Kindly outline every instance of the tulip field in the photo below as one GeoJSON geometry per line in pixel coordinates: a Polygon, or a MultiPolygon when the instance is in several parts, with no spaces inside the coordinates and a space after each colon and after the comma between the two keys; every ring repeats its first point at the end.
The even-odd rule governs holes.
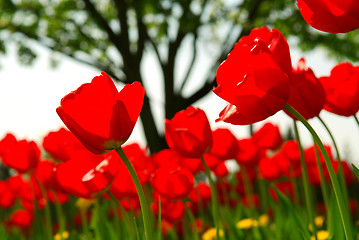
{"type": "MultiPolygon", "coordinates": [[[[164,123],[166,148],[156,153],[149,153],[146,146],[127,142],[142,110],[145,89],[140,82],[127,83],[119,92],[110,76],[105,71],[62,98],[56,111],[65,127],[48,132],[39,144],[27,139],[17,139],[10,131],[0,141],[0,162],[10,175],[0,181],[0,240],[112,240],[116,239],[127,240],[280,240],[285,239],[324,240],[359,239],[359,170],[342,158],[333,135],[319,113],[324,111],[354,119],[359,123],[356,115],[359,110],[359,67],[347,62],[337,64],[328,76],[316,77],[303,58],[292,64],[289,47],[280,30],[264,26],[255,28],[235,44],[225,60],[217,67],[216,84],[213,93],[228,102],[216,121],[236,125],[250,125],[264,120],[280,111],[284,111],[292,120],[291,134],[283,134],[275,123],[267,122],[254,130],[249,137],[239,138],[228,127],[212,128],[202,108],[190,106],[176,113],[172,119],[166,119],[164,123]],[[332,141],[322,143],[321,138],[306,120],[318,118],[332,141]],[[313,138],[311,147],[303,147],[297,125],[304,125],[313,138]]],[[[359,13],[353,10],[359,4],[333,6],[325,1],[298,0],[298,7],[307,23],[321,31],[344,34],[359,27],[359,13]],[[347,12],[338,18],[338,8],[347,12]]]]}

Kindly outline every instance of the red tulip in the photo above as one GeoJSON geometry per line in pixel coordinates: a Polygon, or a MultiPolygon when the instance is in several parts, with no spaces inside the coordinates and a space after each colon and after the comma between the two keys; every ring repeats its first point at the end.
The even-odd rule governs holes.
{"type": "Polygon", "coordinates": [[[119,93],[110,77],[103,71],[102,75],[94,78],[91,83],[85,83],[76,90],[65,96],[61,101],[61,106],[57,108],[57,113],[68,128],[81,142],[87,149],[96,154],[100,154],[120,147],[129,137],[139,116],[142,106],[144,95],[144,89],[138,81],[130,85],[126,85],[119,93]]]}
{"type": "Polygon", "coordinates": [[[189,198],[193,204],[201,204],[205,206],[207,206],[209,203],[212,197],[211,189],[209,185],[205,182],[199,182],[192,190],[189,195],[189,198]]]}
{"type": "Polygon", "coordinates": [[[34,218],[33,213],[28,210],[22,209],[17,209],[11,214],[10,219],[10,223],[12,226],[23,227],[30,227],[33,222],[34,218]]]}
{"type": "Polygon", "coordinates": [[[345,62],[335,66],[331,71],[330,77],[323,77],[319,78],[325,90],[326,94],[326,102],[324,106],[325,110],[339,115],[346,116],[351,116],[356,114],[359,110],[359,66],[353,66],[351,63],[345,62]]]}
{"type": "Polygon", "coordinates": [[[221,178],[226,177],[229,173],[227,166],[226,167],[225,162],[220,162],[216,167],[214,171],[214,175],[215,173],[216,177],[221,178]]]}
{"type": "Polygon", "coordinates": [[[123,150],[138,174],[139,175],[141,175],[142,181],[146,182],[149,177],[154,171],[156,167],[154,162],[152,160],[147,154],[147,149],[143,148],[137,143],[130,143],[132,144],[127,144],[123,146],[123,150]]]}
{"type": "MultiPolygon", "coordinates": [[[[209,154],[205,154],[203,157],[208,167],[211,171],[215,171],[216,168],[220,162],[222,162],[219,158],[215,156],[208,153],[209,154]]],[[[204,170],[204,169],[205,168],[201,169],[204,170]]]]}
{"type": "Polygon", "coordinates": [[[290,54],[290,50],[287,42],[280,32],[276,29],[270,30],[268,27],[264,26],[263,27],[257,28],[252,29],[249,36],[245,36],[240,39],[238,43],[243,44],[251,45],[256,38],[259,38],[265,42],[276,61],[287,75],[290,76],[292,71],[292,67],[290,54]]]}
{"type": "Polygon", "coordinates": [[[238,125],[245,125],[254,123],[265,119],[273,115],[284,107],[288,100],[290,88],[290,82],[288,66],[291,65],[289,54],[289,48],[286,41],[278,30],[273,29],[273,31],[265,30],[265,34],[261,34],[263,30],[256,30],[244,40],[239,41],[228,55],[226,60],[218,67],[216,78],[218,86],[212,91],[219,96],[230,103],[220,114],[219,120],[238,125]]]}
{"type": "Polygon", "coordinates": [[[261,148],[274,150],[278,148],[279,148],[283,141],[280,131],[278,126],[268,122],[264,124],[261,128],[254,132],[252,138],[256,145],[261,148]]]}
{"type": "MultiPolygon", "coordinates": [[[[83,177],[91,171],[95,171],[97,177],[101,173],[101,169],[98,171],[96,171],[96,167],[105,160],[109,161],[110,166],[106,167],[107,170],[103,173],[113,176],[116,174],[119,168],[119,164],[121,164],[120,157],[114,152],[110,152],[104,155],[96,155],[86,150],[78,151],[73,153],[71,159],[65,162],[61,163],[57,165],[56,178],[60,186],[67,192],[78,197],[87,198],[93,197],[93,194],[97,193],[97,189],[89,187],[90,183],[88,185],[84,184],[83,177]]],[[[94,183],[98,183],[96,182],[98,178],[96,178],[94,183]]]]}
{"type": "Polygon", "coordinates": [[[166,119],[165,124],[165,136],[168,146],[180,154],[185,157],[192,158],[198,158],[202,157],[205,153],[209,151],[212,145],[212,134],[210,126],[207,118],[203,110],[190,106],[186,109],[176,113],[174,117],[170,120],[166,119]]]}
{"type": "Polygon", "coordinates": [[[244,139],[240,139],[238,142],[239,149],[236,158],[236,160],[240,166],[241,165],[252,166],[257,164],[262,156],[264,155],[264,150],[259,148],[258,147],[253,139],[254,138],[246,138],[244,139]]]}
{"type": "Polygon", "coordinates": [[[278,165],[277,166],[276,158],[277,158],[275,154],[274,156],[270,158],[266,157],[261,159],[258,166],[259,171],[261,176],[265,179],[269,181],[273,181],[279,179],[282,175],[282,174],[278,165]]]}
{"type": "MultiPolygon", "coordinates": [[[[135,198],[139,195],[137,195],[137,191],[132,178],[128,170],[125,165],[121,160],[120,163],[116,177],[115,177],[111,186],[110,191],[114,194],[116,198],[120,199],[127,198],[135,198]]],[[[142,185],[146,183],[148,181],[148,177],[147,173],[145,173],[134,164],[131,162],[134,166],[136,172],[142,185]]]]}
{"type": "Polygon", "coordinates": [[[32,141],[22,140],[12,144],[8,151],[4,154],[2,159],[5,166],[12,168],[16,170],[20,173],[24,173],[34,169],[37,165],[40,159],[41,152],[36,143],[32,141]]]}
{"type": "Polygon", "coordinates": [[[172,200],[175,199],[181,199],[187,196],[193,188],[194,182],[194,177],[189,170],[173,164],[172,166],[167,165],[167,166],[160,168],[155,171],[150,179],[150,182],[155,191],[159,193],[160,195],[172,200]]]}
{"type": "Polygon", "coordinates": [[[343,33],[351,31],[359,27],[359,4],[357,0],[345,0],[341,1],[333,0],[297,0],[297,4],[301,14],[306,22],[314,28],[325,32],[334,33],[343,33]]]}
{"type": "Polygon", "coordinates": [[[192,174],[196,174],[202,170],[203,166],[202,162],[200,158],[187,158],[182,156],[173,150],[171,149],[164,149],[159,152],[153,155],[152,157],[154,162],[157,166],[157,168],[167,166],[165,165],[172,164],[176,164],[184,168],[186,168],[192,172],[192,174]]]}
{"type": "Polygon", "coordinates": [[[43,160],[39,162],[34,172],[34,174],[39,181],[47,188],[53,187],[56,183],[56,165],[52,160],[48,159],[43,159],[43,160]]]}
{"type": "Polygon", "coordinates": [[[88,171],[82,178],[82,182],[85,187],[91,192],[92,196],[97,196],[102,193],[109,188],[117,173],[117,171],[113,171],[112,167],[114,167],[111,161],[114,161],[113,158],[108,158],[106,159],[105,159],[99,163],[93,168],[88,171]]]}
{"type": "MultiPolygon", "coordinates": [[[[178,221],[182,219],[184,219],[183,218],[185,214],[185,204],[181,201],[169,201],[164,204],[162,204],[162,197],[161,199],[161,218],[170,222],[178,221]]],[[[157,214],[158,216],[158,201],[153,203],[152,203],[151,207],[156,216],[157,214]]]]}
{"type": "Polygon", "coordinates": [[[64,128],[61,128],[57,131],[49,132],[47,136],[44,137],[43,142],[43,146],[46,151],[54,158],[57,160],[62,161],[66,161],[70,159],[70,154],[71,156],[72,151],[77,150],[83,148],[83,146],[73,134],[69,131],[64,128]]]}
{"type": "MultiPolygon", "coordinates": [[[[314,147],[315,146],[311,146],[304,150],[304,153],[306,164],[311,165],[315,165],[317,164],[316,155],[316,151],[314,147]]],[[[321,153],[320,149],[317,147],[316,146],[319,159],[321,164],[325,165],[325,161],[323,156],[321,153]]],[[[325,149],[328,154],[330,159],[332,160],[332,154],[331,147],[328,145],[324,145],[325,149]]]]}
{"type": "MultiPolygon", "coordinates": [[[[298,61],[296,68],[293,68],[292,79],[292,86],[290,92],[290,96],[288,100],[288,104],[298,111],[304,118],[309,119],[318,116],[323,107],[325,103],[325,93],[324,89],[322,85],[316,77],[311,69],[307,67],[304,59],[303,58],[298,61]]],[[[297,120],[292,114],[285,110],[288,115],[294,119],[297,120]]]]}
{"type": "Polygon", "coordinates": [[[218,128],[212,132],[213,138],[213,145],[209,153],[223,160],[233,159],[236,155],[238,150],[238,145],[236,137],[233,134],[229,129],[223,128],[218,128]]]}
{"type": "Polygon", "coordinates": [[[7,133],[4,137],[0,142],[0,157],[2,157],[10,150],[13,145],[17,143],[17,141],[14,135],[10,133],[7,133]]]}
{"type": "Polygon", "coordinates": [[[15,204],[16,198],[15,194],[14,193],[8,185],[8,184],[6,181],[2,180],[0,180],[0,207],[3,208],[10,208],[15,204]]]}

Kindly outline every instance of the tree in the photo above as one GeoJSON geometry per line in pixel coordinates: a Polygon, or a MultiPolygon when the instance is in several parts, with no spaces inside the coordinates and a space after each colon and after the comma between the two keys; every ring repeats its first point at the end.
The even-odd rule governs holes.
{"type": "MultiPolygon", "coordinates": [[[[357,30],[347,34],[345,39],[339,34],[327,35],[310,28],[301,17],[294,0],[241,0],[235,1],[201,0],[58,0],[0,0],[0,51],[5,53],[10,42],[17,44],[19,59],[21,64],[31,64],[36,57],[36,53],[31,48],[33,42],[82,63],[108,73],[115,80],[127,84],[136,81],[145,82],[141,67],[145,53],[155,56],[161,70],[164,89],[164,110],[166,118],[172,118],[176,112],[191,105],[211,91],[215,83],[215,73],[217,68],[240,37],[249,33],[252,28],[265,25],[279,29],[287,37],[294,36],[303,50],[310,50],[320,45],[324,46],[337,56],[352,59],[358,59],[359,51],[352,51],[359,48],[359,42],[355,41],[358,36],[357,30]],[[215,55],[212,60],[208,73],[203,79],[199,79],[201,85],[188,96],[183,92],[195,68],[204,66],[196,65],[198,54],[203,43],[210,45],[215,55]],[[191,56],[190,63],[183,63],[178,60],[178,56],[181,51],[187,51],[191,56]],[[182,64],[188,68],[181,80],[175,73],[176,67],[182,64]],[[192,43],[191,49],[182,49],[185,41],[192,43]]],[[[151,152],[157,152],[165,146],[163,134],[159,132],[153,114],[150,97],[146,94],[141,116],[144,132],[151,152]]]]}

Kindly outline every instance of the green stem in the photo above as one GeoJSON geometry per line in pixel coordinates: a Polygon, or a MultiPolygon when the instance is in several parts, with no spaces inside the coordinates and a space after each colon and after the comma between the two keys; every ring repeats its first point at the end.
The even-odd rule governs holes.
{"type": "Polygon", "coordinates": [[[321,164],[318,150],[316,144],[314,144],[315,155],[316,159],[317,166],[319,170],[320,178],[320,184],[323,196],[324,202],[326,207],[326,211],[329,218],[329,213],[328,209],[330,205],[329,204],[329,195],[328,193],[326,184],[324,176],[322,164],[321,164]]]}
{"type": "Polygon", "coordinates": [[[158,235],[158,237],[157,235],[158,240],[161,240],[162,238],[162,230],[161,223],[162,225],[161,220],[161,198],[159,195],[158,206],[158,233],[157,231],[158,235]]]}
{"type": "Polygon", "coordinates": [[[304,189],[304,193],[306,205],[308,216],[312,226],[313,230],[313,235],[314,235],[316,240],[317,240],[316,226],[314,220],[314,211],[310,185],[309,184],[308,170],[307,169],[304,157],[304,154],[301,142],[297,125],[296,121],[294,119],[293,124],[294,122],[294,128],[299,148],[300,152],[300,159],[303,173],[302,176],[303,185],[304,189]]]}
{"type": "Polygon", "coordinates": [[[358,126],[359,126],[359,121],[357,117],[355,116],[357,115],[353,115],[354,118],[358,126]]]}
{"type": "Polygon", "coordinates": [[[146,240],[153,240],[153,230],[151,224],[145,196],[142,186],[138,177],[131,163],[125,154],[122,148],[121,147],[117,149],[116,150],[116,151],[119,155],[123,161],[129,171],[136,188],[140,203],[143,221],[144,225],[145,237],[146,240]]]}
{"type": "Polygon", "coordinates": [[[52,190],[52,194],[53,194],[55,199],[55,203],[56,213],[59,219],[60,231],[60,238],[61,240],[63,239],[62,234],[65,230],[65,220],[61,205],[60,200],[59,202],[58,196],[55,190],[52,190]]]}
{"type": "Polygon", "coordinates": [[[89,229],[89,225],[87,217],[87,209],[81,209],[80,207],[80,211],[82,226],[83,232],[86,239],[90,239],[89,229]]]}
{"type": "MultiPolygon", "coordinates": [[[[117,208],[120,210],[125,222],[127,229],[128,227],[128,232],[130,236],[130,239],[136,239],[134,234],[135,234],[133,230],[134,228],[134,226],[132,226],[132,221],[128,214],[123,208],[118,201],[118,200],[113,194],[111,191],[107,191],[107,193],[110,197],[117,208]]],[[[117,215],[116,208],[114,208],[114,213],[114,217],[116,217],[115,215],[117,215]]]]}
{"type": "MultiPolygon", "coordinates": [[[[266,182],[263,178],[259,177],[258,180],[258,185],[260,197],[262,204],[261,203],[262,210],[263,212],[267,212],[269,204],[268,203],[268,195],[266,191],[269,188],[266,186],[266,182]]],[[[259,170],[257,166],[256,169],[257,176],[259,176],[259,170]]]]}
{"type": "Polygon", "coordinates": [[[325,161],[330,177],[333,187],[334,193],[336,197],[337,202],[342,221],[345,234],[347,239],[349,240],[353,239],[351,231],[351,228],[349,218],[349,214],[346,210],[345,206],[344,205],[345,203],[343,197],[338,180],[337,179],[332,165],[328,154],[321,140],[315,131],[305,118],[289,105],[287,103],[284,108],[288,111],[300,121],[303,123],[303,124],[311,134],[313,137],[316,143],[319,147],[321,151],[325,161]]]}
{"type": "Polygon", "coordinates": [[[342,163],[338,148],[335,140],[334,137],[326,124],[323,120],[323,119],[318,116],[318,118],[327,131],[331,139],[336,152],[338,164],[339,164],[338,173],[337,173],[339,180],[339,182],[343,191],[343,195],[345,203],[347,204],[348,202],[348,193],[345,180],[343,166],[342,168],[342,163]]]}
{"type": "Polygon", "coordinates": [[[51,239],[53,238],[52,229],[52,223],[50,210],[49,205],[49,201],[46,194],[46,191],[43,185],[35,174],[33,175],[35,179],[39,186],[41,193],[45,199],[46,200],[46,204],[44,208],[45,214],[46,224],[46,228],[49,239],[51,239]]]}
{"type": "Polygon", "coordinates": [[[220,219],[219,216],[219,206],[217,196],[217,192],[215,187],[214,182],[211,176],[210,171],[207,164],[206,163],[203,156],[201,158],[203,163],[205,167],[205,172],[209,180],[212,196],[212,209],[214,222],[216,229],[216,238],[214,239],[218,240],[220,239],[219,236],[219,229],[220,231],[219,224],[220,219]]]}

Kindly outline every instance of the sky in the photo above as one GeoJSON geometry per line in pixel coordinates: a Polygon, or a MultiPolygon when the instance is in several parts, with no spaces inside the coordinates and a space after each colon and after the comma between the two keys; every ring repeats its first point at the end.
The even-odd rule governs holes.
{"type": "MultiPolygon", "coordinates": [[[[50,52],[42,48],[34,46],[40,54],[34,65],[25,67],[19,65],[14,49],[10,48],[6,56],[0,56],[0,140],[6,133],[11,132],[19,139],[34,140],[41,145],[42,139],[48,132],[57,130],[64,125],[56,113],[56,109],[59,105],[62,97],[79,87],[83,83],[91,81],[94,76],[100,75],[100,71],[78,63],[66,57],[61,58],[59,66],[52,70],[48,61],[50,52]]],[[[342,156],[352,162],[359,164],[359,149],[358,145],[359,135],[359,128],[353,118],[340,117],[322,110],[320,115],[328,125],[337,141],[342,156]]],[[[213,93],[209,93],[206,97],[197,102],[194,106],[202,108],[206,113],[212,128],[225,127],[230,128],[235,135],[239,138],[248,136],[249,131],[247,126],[234,126],[224,123],[214,123],[219,113],[227,103],[213,93]]],[[[163,94],[159,92],[161,88],[158,68],[148,55],[144,60],[143,69],[149,77],[145,83],[151,82],[151,88],[147,88],[148,94],[152,99],[159,128],[164,129],[161,120],[162,112],[160,112],[163,94]]],[[[336,63],[333,59],[328,59],[324,51],[320,49],[308,54],[302,53],[290,44],[293,65],[303,56],[306,58],[308,66],[312,68],[317,77],[329,74],[331,69],[336,63]]],[[[255,130],[268,121],[277,124],[283,134],[293,122],[284,112],[280,112],[264,121],[255,124],[255,130]]],[[[309,121],[325,143],[331,144],[330,138],[318,120],[314,119],[309,121]]],[[[139,121],[128,142],[139,142],[142,146],[146,145],[139,121]]],[[[312,144],[312,138],[303,126],[299,125],[300,134],[306,147],[312,144]]],[[[201,56],[198,61],[206,61],[206,56],[201,56]]],[[[118,85],[119,91],[122,86],[118,85]]]]}

